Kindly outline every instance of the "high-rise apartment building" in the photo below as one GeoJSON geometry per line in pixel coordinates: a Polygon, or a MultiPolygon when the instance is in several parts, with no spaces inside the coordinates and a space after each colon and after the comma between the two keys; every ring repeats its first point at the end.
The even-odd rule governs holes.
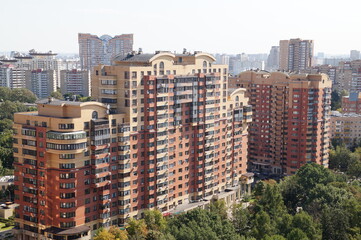
{"type": "Polygon", "coordinates": [[[300,72],[302,73],[313,74],[317,74],[322,73],[327,74],[332,82],[333,85],[332,86],[335,90],[337,86],[338,76],[338,68],[337,66],[327,65],[326,64],[324,65],[313,66],[312,68],[308,68],[300,72]]]}
{"type": "Polygon", "coordinates": [[[106,105],[94,102],[84,103],[46,99],[38,102],[38,112],[24,113],[17,113],[14,117],[14,127],[15,189],[15,202],[20,205],[16,210],[16,231],[17,239],[33,240],[38,239],[55,239],[59,240],[76,239],[91,239],[90,230],[98,230],[99,224],[106,226],[118,222],[119,212],[124,210],[127,205],[122,198],[127,195],[124,188],[129,189],[130,183],[122,172],[127,163],[123,161],[118,161],[118,149],[124,153],[126,147],[123,147],[129,137],[129,127],[124,123],[124,114],[109,115],[106,105]]]}
{"type": "Polygon", "coordinates": [[[355,50],[351,50],[350,53],[350,58],[351,60],[355,60],[360,59],[360,51],[355,50]]]}
{"type": "Polygon", "coordinates": [[[61,101],[49,99],[38,102],[38,112],[15,114],[14,134],[15,180],[15,198],[20,207],[16,211],[16,234],[28,240],[45,238],[61,240],[76,239],[89,239],[97,228],[113,225],[124,225],[130,217],[142,217],[143,210],[157,208],[166,215],[176,208],[186,210],[194,207],[193,200],[217,198],[232,201],[240,197],[244,190],[241,178],[252,178],[247,172],[247,151],[248,125],[252,117],[252,110],[245,95],[245,89],[238,89],[231,92],[227,91],[228,66],[212,64],[215,60],[211,55],[198,52],[194,54],[172,54],[168,52],[159,52],[155,54],[138,54],[116,59],[114,66],[97,66],[94,70],[92,85],[93,97],[108,105],[92,102],[85,103],[61,101]]]}
{"type": "Polygon", "coordinates": [[[1,87],[18,88],[25,88],[25,70],[18,68],[11,64],[2,64],[4,65],[0,65],[0,85],[1,87]]]}
{"type": "Polygon", "coordinates": [[[291,75],[281,72],[273,72],[271,73],[259,71],[248,71],[242,73],[235,77],[229,79],[230,85],[246,88],[249,102],[253,109],[253,120],[249,130],[249,146],[248,150],[250,167],[253,171],[259,171],[277,174],[285,174],[289,175],[294,174],[297,169],[309,162],[315,162],[328,167],[329,137],[329,118],[332,82],[325,74],[318,74],[312,75],[303,74],[291,75]]]}
{"type": "Polygon", "coordinates": [[[313,40],[304,40],[297,38],[298,39],[285,40],[281,40],[280,42],[279,69],[292,72],[298,72],[302,70],[306,69],[312,66],[313,61],[314,45],[313,40]]]}
{"type": "Polygon", "coordinates": [[[66,93],[85,96],[90,96],[90,71],[86,70],[78,70],[75,69],[71,70],[61,70],[60,74],[61,92],[62,94],[66,94],[66,93]]]}
{"type": "Polygon", "coordinates": [[[49,97],[51,93],[57,90],[57,80],[56,82],[57,77],[56,73],[54,70],[50,70],[36,69],[38,70],[26,71],[26,88],[27,88],[33,92],[38,98],[45,98],[49,97]]]}
{"type": "Polygon", "coordinates": [[[335,89],[339,91],[345,90],[350,93],[357,93],[361,91],[361,60],[355,60],[353,61],[343,61],[339,63],[337,76],[337,80],[335,85],[335,89]]]}
{"type": "Polygon", "coordinates": [[[108,35],[104,35],[100,37],[90,34],[78,33],[79,52],[80,62],[82,70],[89,70],[91,71],[93,67],[99,65],[99,64],[110,65],[113,58],[119,55],[125,56],[125,55],[133,50],[133,34],[127,34],[117,35],[112,38],[112,37],[108,35]]]}
{"type": "Polygon", "coordinates": [[[152,195],[162,195],[158,198],[148,199],[137,208],[158,206],[164,212],[179,204],[209,196],[235,184],[240,174],[246,173],[246,126],[244,121],[251,110],[240,91],[236,92],[229,96],[227,90],[227,83],[228,71],[226,65],[213,65],[214,59],[211,55],[199,52],[192,54],[173,54],[169,52],[158,52],[154,54],[131,54],[125,57],[114,59],[115,66],[99,66],[94,68],[92,79],[92,97],[97,100],[109,105],[110,111],[116,113],[125,113],[130,126],[130,151],[127,157],[131,165],[143,166],[145,161],[152,164],[145,164],[148,179],[156,179],[158,183],[146,182],[145,194],[152,195]],[[241,116],[236,127],[232,126],[235,122],[230,119],[237,112],[241,116]],[[174,191],[157,192],[157,186],[168,186],[174,191]]]}
{"type": "Polygon", "coordinates": [[[267,63],[267,69],[270,70],[278,70],[279,68],[279,63],[280,47],[278,46],[272,46],[270,52],[268,56],[267,63]]]}

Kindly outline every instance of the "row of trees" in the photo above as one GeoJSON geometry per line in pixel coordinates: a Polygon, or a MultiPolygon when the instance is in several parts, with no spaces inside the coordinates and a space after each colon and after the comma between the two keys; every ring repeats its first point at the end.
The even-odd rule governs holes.
{"type": "Polygon", "coordinates": [[[131,219],[128,223],[127,227],[124,231],[114,227],[109,230],[103,229],[99,230],[94,239],[99,240],[110,240],[114,239],[123,240],[174,240],[273,240],[322,240],[354,240],[361,239],[361,187],[360,182],[356,180],[351,181],[345,174],[337,174],[319,165],[313,164],[307,164],[298,171],[294,176],[288,177],[279,183],[273,181],[259,182],[253,192],[253,199],[249,207],[245,208],[240,204],[235,204],[230,215],[224,202],[218,201],[212,203],[209,210],[197,209],[169,218],[164,218],[161,213],[155,210],[146,210],[144,219],[139,220],[131,219]]]}
{"type": "Polygon", "coordinates": [[[23,88],[18,88],[12,89],[5,87],[0,87],[0,102],[10,101],[13,102],[32,103],[34,103],[35,102],[37,98],[36,97],[30,90],[23,88]]]}

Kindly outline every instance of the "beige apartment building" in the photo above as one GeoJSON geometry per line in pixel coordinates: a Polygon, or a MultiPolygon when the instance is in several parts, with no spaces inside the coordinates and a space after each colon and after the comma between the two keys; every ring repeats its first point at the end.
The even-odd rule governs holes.
{"type": "Polygon", "coordinates": [[[88,33],[78,33],[79,52],[80,62],[82,70],[89,70],[91,71],[94,66],[101,64],[110,65],[112,60],[115,56],[120,55],[124,56],[133,50],[133,34],[127,34],[117,35],[113,37],[107,35],[103,35],[99,37],[88,33]]]}
{"type": "Polygon", "coordinates": [[[361,138],[361,114],[349,113],[343,114],[334,110],[331,114],[331,122],[330,124],[331,138],[337,141],[344,143],[346,146],[351,147],[360,142],[361,138]]]}
{"type": "Polygon", "coordinates": [[[313,40],[304,40],[297,38],[298,39],[282,40],[280,42],[280,52],[279,56],[280,58],[279,62],[281,70],[293,72],[298,72],[311,67],[313,63],[314,44],[313,40]]]}

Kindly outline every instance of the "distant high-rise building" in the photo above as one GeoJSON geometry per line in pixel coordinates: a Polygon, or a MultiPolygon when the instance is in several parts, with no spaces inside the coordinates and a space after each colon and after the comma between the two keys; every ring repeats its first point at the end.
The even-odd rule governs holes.
{"type": "Polygon", "coordinates": [[[133,34],[127,34],[117,35],[113,37],[106,35],[99,37],[95,35],[79,33],[78,35],[79,51],[80,62],[82,70],[92,70],[93,67],[99,65],[99,64],[110,65],[113,58],[118,55],[125,55],[133,50],[133,34]]]}
{"type": "Polygon", "coordinates": [[[313,66],[312,68],[308,68],[304,70],[301,71],[301,73],[314,74],[316,74],[323,73],[328,75],[333,84],[333,88],[336,88],[338,77],[338,68],[337,66],[325,65],[321,65],[317,66],[313,66]]]}
{"type": "Polygon", "coordinates": [[[72,70],[63,70],[60,72],[61,86],[61,90],[62,94],[70,93],[71,94],[86,96],[90,96],[90,71],[88,70],[78,70],[74,69],[72,70]]]}
{"type": "Polygon", "coordinates": [[[348,95],[350,96],[343,96],[342,99],[342,112],[345,113],[349,114],[350,113],[357,114],[361,114],[361,93],[353,92],[352,92],[348,95]]]}
{"type": "Polygon", "coordinates": [[[4,65],[0,65],[0,85],[1,87],[18,88],[25,88],[25,70],[18,68],[15,66],[11,64],[2,64],[4,65]]]}
{"type": "Polygon", "coordinates": [[[324,74],[288,74],[281,72],[247,71],[242,73],[238,76],[229,78],[230,86],[237,87],[246,88],[249,99],[254,113],[253,120],[249,129],[249,142],[248,149],[250,165],[248,166],[254,171],[259,171],[282,175],[285,174],[289,175],[293,174],[303,165],[311,161],[328,167],[329,137],[328,131],[332,81],[324,74]]]}
{"type": "Polygon", "coordinates": [[[272,46],[270,52],[268,56],[267,63],[267,69],[270,70],[275,70],[279,69],[279,61],[280,47],[278,46],[272,46]]]}
{"type": "Polygon", "coordinates": [[[350,58],[351,60],[355,60],[360,59],[360,51],[356,50],[351,50],[350,53],[350,58]]]}
{"type": "Polygon", "coordinates": [[[305,69],[312,66],[313,61],[313,57],[314,45],[313,40],[304,40],[297,38],[299,39],[283,40],[280,41],[280,58],[279,62],[281,71],[282,70],[293,72],[297,72],[305,69]]]}
{"type": "Polygon", "coordinates": [[[30,90],[39,98],[45,98],[49,97],[51,93],[57,90],[56,76],[56,72],[54,70],[50,70],[36,69],[38,70],[26,71],[26,87],[30,90]]]}
{"type": "Polygon", "coordinates": [[[355,60],[353,61],[343,61],[339,63],[337,76],[337,80],[334,88],[340,91],[345,90],[349,92],[353,92],[357,93],[361,91],[361,60],[355,60]]]}

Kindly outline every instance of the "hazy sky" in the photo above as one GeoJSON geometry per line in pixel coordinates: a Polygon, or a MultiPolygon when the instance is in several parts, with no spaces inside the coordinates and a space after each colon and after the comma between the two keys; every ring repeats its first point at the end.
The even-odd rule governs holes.
{"type": "Polygon", "coordinates": [[[34,48],[39,51],[45,51],[52,50],[56,52],[78,53],[77,32],[101,35],[105,34],[114,35],[125,33],[134,33],[134,49],[142,47],[144,52],[152,52],[156,50],[167,50],[180,52],[184,48],[214,53],[218,52],[225,53],[268,53],[272,45],[278,45],[279,39],[301,38],[315,40],[315,53],[322,52],[333,54],[348,54],[351,48],[361,50],[361,19],[360,10],[361,2],[357,0],[346,0],[340,1],[330,0],[220,0],[121,0],[1,0],[0,45],[0,51],[26,51],[34,48]]]}

